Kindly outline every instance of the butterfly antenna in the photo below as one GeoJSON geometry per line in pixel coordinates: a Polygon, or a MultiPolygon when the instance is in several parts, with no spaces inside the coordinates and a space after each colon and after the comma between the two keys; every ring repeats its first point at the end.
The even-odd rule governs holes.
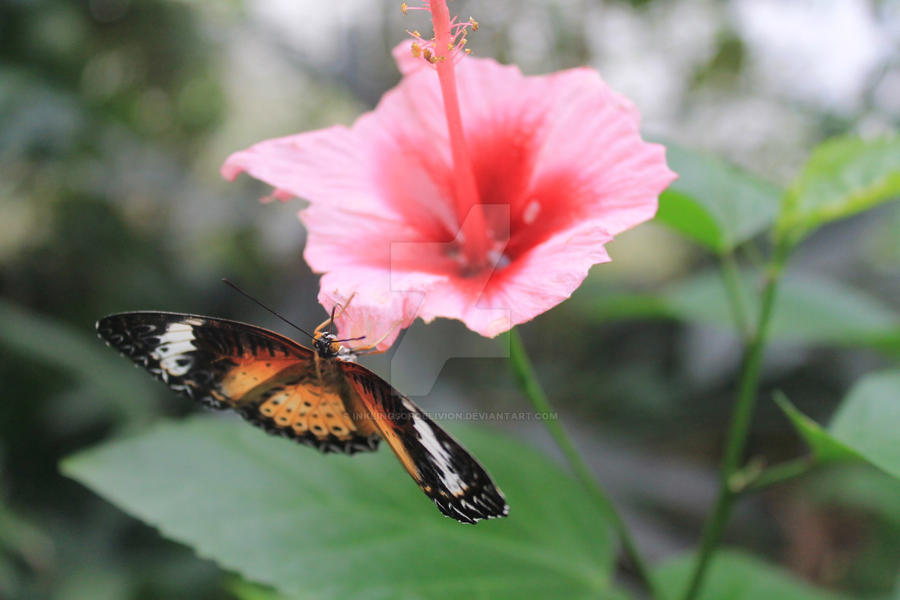
{"type": "Polygon", "coordinates": [[[239,293],[280,319],[297,330],[313,339],[316,337],[300,327],[296,325],[286,318],[254,297],[226,278],[223,278],[222,281],[239,293]]]}
{"type": "Polygon", "coordinates": [[[335,334],[337,331],[337,327],[335,323],[335,315],[336,309],[338,305],[336,304],[334,305],[333,305],[330,317],[329,322],[331,326],[335,331],[335,334]]]}

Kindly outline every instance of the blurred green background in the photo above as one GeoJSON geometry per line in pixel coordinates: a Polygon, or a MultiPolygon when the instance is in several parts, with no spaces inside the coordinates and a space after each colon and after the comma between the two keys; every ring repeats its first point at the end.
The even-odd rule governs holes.
{"type": "MultiPolygon", "coordinates": [[[[227,154],[268,137],[352,121],[400,79],[389,54],[408,28],[427,28],[399,11],[399,3],[363,0],[320,3],[267,0],[188,2],[144,0],[0,0],[0,421],[0,598],[221,598],[232,576],[118,510],[57,471],[60,458],[118,434],[195,410],[94,340],[93,321],[105,314],[122,310],[155,309],[202,313],[278,327],[273,320],[219,283],[227,275],[305,327],[322,321],[315,278],[301,258],[305,234],[294,216],[303,203],[260,205],[268,189],[246,177],[227,185],[217,172],[227,154]]],[[[641,108],[646,136],[724,157],[781,186],[797,172],[812,146],[832,134],[893,132],[900,118],[900,1],[836,0],[830,3],[675,0],[520,2],[456,1],[452,10],[478,18],[482,29],[469,38],[473,53],[519,64],[528,75],[588,64],[641,108]]],[[[701,316],[709,295],[688,299],[694,311],[635,316],[627,309],[636,297],[657,297],[715,265],[710,254],[655,223],[627,233],[609,245],[613,263],[596,267],[575,298],[523,327],[523,336],[552,399],[601,479],[623,506],[643,549],[658,560],[692,545],[715,488],[715,472],[741,350],[737,337],[701,316]]],[[[816,584],[867,598],[891,598],[900,564],[900,502],[896,483],[862,466],[822,472],[742,503],[728,535],[816,584]]],[[[855,379],[900,357],[896,344],[870,343],[840,331],[829,339],[785,334],[771,347],[750,452],[777,462],[805,451],[770,398],[773,389],[783,389],[803,411],[823,423],[855,379]]],[[[850,311],[900,311],[900,213],[896,203],[822,229],[804,244],[792,263],[792,275],[826,279],[865,295],[850,311]]],[[[495,346],[452,322],[413,327],[401,356],[372,364],[397,377],[450,356],[424,406],[527,411],[495,346]],[[428,353],[438,344],[452,353],[428,353]]],[[[495,425],[554,453],[538,422],[495,425]]],[[[757,244],[750,243],[737,258],[752,265],[757,244]]]]}

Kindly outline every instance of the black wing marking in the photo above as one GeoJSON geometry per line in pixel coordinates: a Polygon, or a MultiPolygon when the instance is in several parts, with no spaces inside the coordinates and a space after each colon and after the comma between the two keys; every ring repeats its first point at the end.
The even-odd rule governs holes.
{"type": "Polygon", "coordinates": [[[443,514],[460,522],[473,524],[482,519],[505,517],[509,511],[505,498],[484,469],[468,452],[412,402],[371,371],[355,363],[341,363],[346,376],[379,430],[400,461],[419,486],[443,514]]]}

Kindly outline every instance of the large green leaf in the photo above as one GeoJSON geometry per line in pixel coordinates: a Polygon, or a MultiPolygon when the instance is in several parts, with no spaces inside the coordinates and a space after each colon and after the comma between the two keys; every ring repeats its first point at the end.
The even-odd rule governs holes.
{"type": "MultiPolygon", "coordinates": [[[[842,596],[815,588],[777,567],[745,553],[734,550],[722,549],[713,557],[697,600],[839,600],[842,596]]],[[[655,580],[664,600],[680,600],[691,575],[695,560],[694,556],[683,556],[667,562],[655,570],[655,580]]]]}
{"type": "Polygon", "coordinates": [[[831,139],[816,148],[801,174],[790,187],[784,198],[777,226],[782,233],[797,238],[829,222],[861,212],[900,195],[900,137],[895,136],[871,140],[850,137],[831,139]]]}
{"type": "MultiPolygon", "coordinates": [[[[860,291],[834,281],[807,277],[786,277],[778,290],[770,331],[771,338],[816,343],[873,347],[893,355],[900,355],[900,317],[891,308],[860,291]]],[[[630,295],[598,294],[591,297],[581,296],[579,301],[594,317],[606,320],[614,318],[668,318],[715,325],[728,329],[734,329],[729,302],[721,276],[716,271],[709,271],[681,281],[660,293],[652,295],[630,295]]],[[[742,275],[744,302],[751,315],[758,314],[757,295],[750,292],[759,285],[750,273],[742,275]]]]}
{"type": "Polygon", "coordinates": [[[462,440],[484,463],[506,493],[511,509],[509,518],[465,526],[440,515],[387,450],[353,457],[320,454],[285,440],[270,437],[238,420],[199,417],[155,427],[141,436],[110,443],[65,460],[63,470],[138,518],[158,527],[164,535],[181,542],[252,581],[270,585],[285,595],[320,598],[517,598],[526,597],[578,598],[619,597],[609,588],[614,544],[605,521],[578,483],[541,454],[502,435],[466,428],[462,440]]]}
{"type": "Polygon", "coordinates": [[[895,477],[900,478],[900,370],[892,370],[868,375],[855,385],[841,405],[827,431],[795,409],[783,396],[778,402],[819,460],[825,462],[855,458],[864,460],[895,477]]]}
{"type": "Polygon", "coordinates": [[[777,187],[757,177],[715,158],[672,145],[667,145],[667,163],[679,176],[661,196],[657,219],[672,228],[715,252],[726,252],[769,227],[773,222],[777,213],[781,192],[777,187]]]}

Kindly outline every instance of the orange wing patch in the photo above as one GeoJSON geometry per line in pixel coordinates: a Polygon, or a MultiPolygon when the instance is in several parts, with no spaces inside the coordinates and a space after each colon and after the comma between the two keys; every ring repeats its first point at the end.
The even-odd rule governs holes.
{"type": "MultiPolygon", "coordinates": [[[[312,375],[305,377],[287,376],[283,372],[275,382],[270,381],[259,389],[251,389],[236,408],[245,418],[269,432],[278,434],[312,446],[324,452],[343,452],[351,454],[359,451],[375,449],[380,439],[374,427],[364,419],[354,420],[337,391],[324,386],[312,375]]],[[[296,369],[288,369],[288,374],[296,373],[296,369]]]]}
{"type": "Polygon", "coordinates": [[[330,435],[342,442],[350,440],[354,434],[359,434],[359,429],[344,406],[339,396],[333,391],[327,390],[312,381],[308,381],[303,383],[284,387],[267,394],[267,398],[258,405],[260,414],[273,420],[278,427],[291,427],[297,435],[311,435],[324,441],[330,435]]]}
{"type": "Polygon", "coordinates": [[[224,397],[230,399],[230,403],[237,407],[254,400],[256,396],[267,387],[271,387],[271,381],[275,378],[283,379],[287,373],[299,376],[305,375],[309,369],[308,363],[312,361],[299,361],[295,359],[279,359],[263,360],[250,356],[243,356],[234,361],[235,365],[226,372],[218,386],[224,397]]]}

